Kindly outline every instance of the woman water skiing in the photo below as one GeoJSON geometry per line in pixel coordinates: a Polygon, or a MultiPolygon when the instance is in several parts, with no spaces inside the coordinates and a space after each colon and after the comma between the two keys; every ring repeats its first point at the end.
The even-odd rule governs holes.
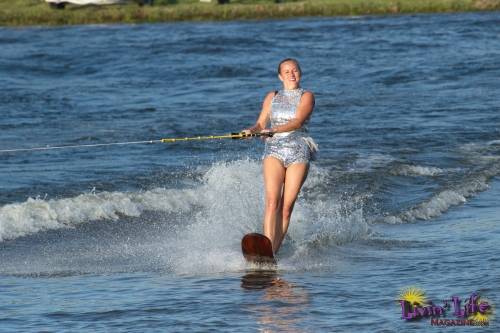
{"type": "Polygon", "coordinates": [[[265,207],[263,233],[271,240],[273,252],[277,253],[286,234],[295,202],[308,173],[310,160],[314,158],[317,147],[312,138],[308,136],[307,124],[314,108],[315,100],[313,93],[300,88],[301,70],[298,61],[287,57],[278,66],[278,76],[283,85],[282,90],[269,92],[264,99],[262,109],[255,125],[243,132],[248,133],[269,133],[273,136],[266,139],[263,161],[263,168],[265,191],[265,207]],[[271,127],[267,128],[269,121],[271,127]]]}

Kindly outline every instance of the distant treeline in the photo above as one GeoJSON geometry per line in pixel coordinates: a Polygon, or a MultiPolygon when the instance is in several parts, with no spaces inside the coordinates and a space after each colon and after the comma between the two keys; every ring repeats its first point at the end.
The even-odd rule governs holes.
{"type": "Polygon", "coordinates": [[[50,25],[124,23],[135,23],[177,21],[193,21],[249,19],[263,19],[314,16],[378,15],[384,14],[433,13],[483,11],[500,10],[500,0],[311,0],[307,1],[277,0],[204,0],[136,0],[130,1],[126,4],[102,6],[78,6],[70,4],[62,5],[57,9],[42,0],[0,0],[0,26],[50,25]]]}

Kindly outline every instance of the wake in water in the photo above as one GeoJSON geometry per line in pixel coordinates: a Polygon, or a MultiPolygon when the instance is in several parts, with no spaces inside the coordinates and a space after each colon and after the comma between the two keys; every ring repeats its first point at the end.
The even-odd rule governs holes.
{"type": "Polygon", "coordinates": [[[444,176],[448,176],[449,180],[442,186],[437,189],[429,198],[418,204],[403,211],[398,214],[386,216],[379,220],[388,223],[398,223],[413,222],[417,220],[428,220],[439,216],[446,212],[452,207],[465,203],[467,199],[474,196],[479,193],[488,189],[490,179],[500,174],[500,165],[498,161],[500,158],[500,151],[498,145],[498,140],[482,143],[469,143],[458,148],[459,154],[466,160],[467,169],[454,168],[446,169],[408,165],[401,165],[391,170],[391,174],[406,176],[425,176],[429,177],[444,176]]]}
{"type": "MultiPolygon", "coordinates": [[[[0,207],[0,256],[2,260],[1,274],[73,274],[120,271],[145,271],[156,270],[181,274],[207,273],[243,270],[245,266],[239,245],[243,235],[250,232],[260,232],[263,213],[263,186],[260,162],[252,160],[238,160],[231,162],[218,162],[202,171],[196,182],[174,188],[158,187],[147,191],[85,193],[74,197],[59,199],[33,199],[0,207]]],[[[461,168],[454,167],[448,168],[402,163],[388,155],[363,156],[344,171],[337,171],[313,164],[308,178],[297,202],[287,238],[278,256],[281,269],[297,270],[333,267],[335,246],[361,239],[371,239],[373,234],[371,224],[379,222],[390,223],[402,223],[435,218],[487,188],[489,180],[500,173],[498,161],[498,141],[470,144],[459,147],[458,152],[466,162],[461,168]],[[366,186],[366,182],[375,182],[392,177],[410,179],[415,178],[432,178],[433,192],[416,203],[391,214],[377,208],[379,202],[370,200],[377,189],[366,186]],[[345,186],[355,182],[362,186],[345,186]]],[[[403,190],[408,190],[410,183],[403,183],[403,190]]]]}
{"type": "MultiPolygon", "coordinates": [[[[206,169],[195,183],[175,188],[158,187],[147,191],[85,193],[71,198],[55,199],[30,199],[21,203],[7,204],[0,208],[0,240],[2,265],[0,274],[74,274],[104,272],[157,270],[182,274],[207,273],[243,270],[245,266],[239,245],[243,235],[250,232],[261,232],[264,200],[260,161],[239,160],[231,162],[218,162],[206,169]]],[[[445,178],[429,197],[414,205],[393,214],[385,215],[372,207],[370,190],[338,190],[343,180],[332,170],[312,165],[310,173],[297,202],[287,238],[278,257],[283,269],[296,270],[332,267],[336,245],[371,237],[370,224],[378,222],[393,223],[412,222],[419,219],[427,220],[443,214],[451,207],[461,204],[477,193],[486,189],[490,178],[500,173],[498,162],[498,143],[492,142],[484,144],[468,144],[459,148],[461,155],[467,157],[470,168],[444,168],[399,163],[389,156],[363,156],[364,161],[356,161],[353,168],[346,168],[348,173],[368,174],[368,179],[377,180],[382,172],[383,177],[430,177],[445,178]]]]}
{"type": "MultiPolygon", "coordinates": [[[[0,246],[5,247],[1,253],[4,264],[0,270],[4,274],[73,274],[116,271],[153,270],[190,274],[242,270],[245,266],[240,247],[240,241],[243,235],[249,232],[260,232],[263,212],[263,187],[260,162],[249,160],[216,163],[204,172],[198,183],[190,187],[169,189],[157,188],[147,191],[86,193],[72,198],[56,199],[30,199],[22,203],[10,204],[0,207],[0,246]]],[[[366,236],[369,230],[363,214],[363,198],[355,199],[348,195],[338,195],[325,186],[329,180],[328,170],[313,166],[297,203],[287,239],[280,255],[281,264],[290,269],[306,269],[318,263],[308,260],[313,253],[318,253],[334,244],[341,244],[366,236]]]]}

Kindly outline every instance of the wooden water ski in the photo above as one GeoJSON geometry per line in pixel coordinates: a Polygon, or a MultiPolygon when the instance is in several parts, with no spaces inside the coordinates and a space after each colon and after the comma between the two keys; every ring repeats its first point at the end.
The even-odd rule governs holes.
{"type": "Polygon", "coordinates": [[[276,264],[272,248],[272,244],[269,238],[264,235],[257,233],[251,233],[244,236],[241,242],[242,248],[242,252],[246,260],[253,263],[272,264],[276,264]]]}

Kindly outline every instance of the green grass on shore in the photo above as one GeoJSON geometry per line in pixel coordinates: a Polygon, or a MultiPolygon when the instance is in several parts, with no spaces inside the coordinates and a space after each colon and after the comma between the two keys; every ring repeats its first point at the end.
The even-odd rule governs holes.
{"type": "Polygon", "coordinates": [[[0,26],[53,25],[118,23],[135,23],[177,21],[195,21],[210,20],[215,21],[245,19],[262,19],[313,16],[375,15],[380,14],[460,12],[475,11],[500,10],[500,0],[322,0],[288,1],[275,4],[273,0],[231,0],[230,4],[218,5],[215,0],[211,3],[201,3],[196,0],[157,0],[155,6],[146,6],[140,7],[136,4],[118,5],[100,7],[92,6],[80,7],[68,6],[63,10],[54,9],[42,0],[0,0],[0,26]]]}

